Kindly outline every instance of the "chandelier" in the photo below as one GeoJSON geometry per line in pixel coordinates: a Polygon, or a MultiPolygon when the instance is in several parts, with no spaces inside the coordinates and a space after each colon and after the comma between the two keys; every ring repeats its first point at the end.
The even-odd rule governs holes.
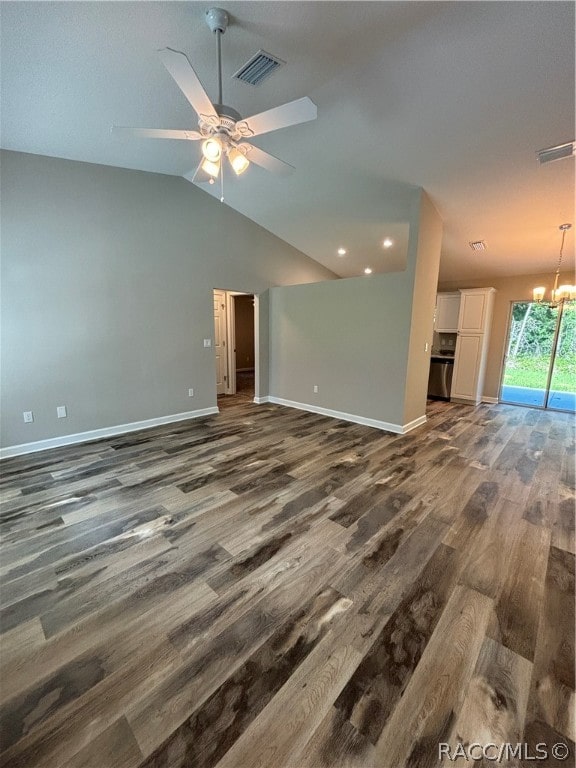
{"type": "MultiPolygon", "coordinates": [[[[576,299],[576,286],[570,284],[558,285],[564,245],[566,233],[572,226],[569,222],[558,227],[562,234],[558,263],[554,278],[553,288],[551,294],[551,303],[556,304],[565,299],[576,299]]],[[[533,300],[536,302],[542,302],[544,298],[546,290],[544,286],[533,287],[533,300]]]]}

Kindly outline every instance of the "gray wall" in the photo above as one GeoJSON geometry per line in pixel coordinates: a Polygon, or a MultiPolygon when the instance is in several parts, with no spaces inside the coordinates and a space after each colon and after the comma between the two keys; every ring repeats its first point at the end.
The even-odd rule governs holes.
{"type": "MultiPolygon", "coordinates": [[[[336,276],[293,248],[182,179],[18,153],[1,152],[2,317],[2,445],[8,446],[210,407],[216,405],[214,351],[203,347],[203,338],[213,338],[212,289],[216,287],[258,294],[271,286],[332,279],[336,276]],[[56,405],[67,405],[69,418],[56,419],[56,405]],[[22,411],[34,410],[34,424],[23,424],[22,411]],[[188,398],[189,386],[195,389],[195,397],[188,398]]],[[[259,368],[259,380],[266,391],[268,375],[265,358],[259,368]]]]}
{"type": "Polygon", "coordinates": [[[403,426],[425,414],[427,381],[430,351],[425,352],[425,342],[431,343],[441,238],[441,221],[422,189],[414,189],[407,217],[410,225],[407,268],[403,271],[308,285],[274,288],[270,290],[270,395],[276,398],[403,426]],[[313,393],[314,384],[319,387],[318,394],[313,393]]]}
{"type": "Polygon", "coordinates": [[[402,420],[411,303],[407,299],[405,273],[390,273],[304,286],[271,289],[270,362],[270,394],[275,397],[396,424],[402,420]],[[314,384],[319,386],[318,394],[313,393],[314,384]]]}

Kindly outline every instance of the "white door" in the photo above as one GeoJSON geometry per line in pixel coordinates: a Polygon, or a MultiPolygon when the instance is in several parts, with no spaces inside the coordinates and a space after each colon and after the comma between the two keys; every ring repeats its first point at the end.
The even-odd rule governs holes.
{"type": "Polygon", "coordinates": [[[216,383],[218,395],[225,393],[228,379],[228,358],[226,341],[227,333],[226,296],[225,291],[214,290],[214,318],[215,328],[214,341],[216,368],[216,383]]]}

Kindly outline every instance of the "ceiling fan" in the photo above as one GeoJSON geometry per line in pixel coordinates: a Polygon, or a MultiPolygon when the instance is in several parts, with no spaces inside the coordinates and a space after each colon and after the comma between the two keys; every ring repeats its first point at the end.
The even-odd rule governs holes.
{"type": "MultiPolygon", "coordinates": [[[[278,173],[288,173],[294,170],[292,166],[251,144],[247,139],[286,127],[316,119],[317,107],[307,96],[243,119],[235,109],[222,103],[221,37],[229,25],[229,16],[225,10],[213,8],[206,12],[206,23],[217,38],[218,103],[212,103],[186,55],[182,52],[168,48],[159,51],[160,58],[198,116],[198,130],[169,130],[112,126],[112,133],[142,138],[177,139],[202,142],[202,157],[196,170],[183,175],[191,182],[213,184],[218,177],[223,185],[224,157],[236,175],[244,173],[252,162],[266,170],[278,173]]],[[[223,202],[223,186],[221,187],[221,199],[223,202]]]]}

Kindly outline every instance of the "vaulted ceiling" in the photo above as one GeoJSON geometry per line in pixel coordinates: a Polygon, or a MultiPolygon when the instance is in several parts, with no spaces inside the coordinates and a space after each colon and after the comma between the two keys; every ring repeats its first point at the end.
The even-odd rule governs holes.
{"type": "MultiPolygon", "coordinates": [[[[574,222],[574,158],[539,166],[535,151],[574,139],[574,2],[293,2],[227,2],[231,24],[223,39],[224,101],[246,117],[298,97],[309,96],[318,106],[318,120],[257,137],[253,142],[297,168],[290,177],[275,176],[253,165],[240,179],[225,179],[225,203],[343,276],[358,275],[368,265],[376,272],[390,271],[401,262],[406,243],[408,209],[414,186],[426,189],[444,222],[440,279],[455,280],[553,271],[557,262],[560,223],[574,222]],[[256,88],[230,78],[259,48],[280,57],[286,64],[256,88]],[[485,240],[486,251],[472,251],[469,241],[485,240]],[[388,250],[381,246],[386,236],[395,242],[388,250]]],[[[110,125],[195,129],[198,119],[157,56],[157,50],[168,46],[186,53],[213,101],[216,95],[216,47],[203,16],[211,3],[185,2],[1,2],[1,144],[7,149],[180,176],[197,166],[200,146],[193,142],[121,139],[110,135],[110,125]]],[[[568,267],[574,255],[574,229],[566,241],[565,262],[568,267]]]]}

